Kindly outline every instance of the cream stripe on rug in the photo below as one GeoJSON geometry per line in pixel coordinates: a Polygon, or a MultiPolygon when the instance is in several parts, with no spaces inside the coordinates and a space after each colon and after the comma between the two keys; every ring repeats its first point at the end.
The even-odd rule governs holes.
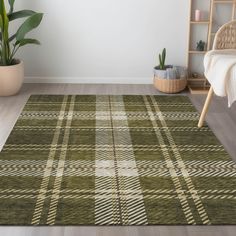
{"type": "MultiPolygon", "coordinates": [[[[175,187],[176,191],[177,194],[182,207],[182,209],[185,215],[186,221],[187,219],[188,224],[196,224],[195,220],[194,219],[192,211],[187,199],[186,195],[184,193],[184,189],[183,189],[179,178],[177,173],[175,169],[175,165],[171,159],[167,148],[165,148],[165,143],[163,137],[161,133],[158,129],[155,129],[155,132],[158,139],[160,146],[161,144],[161,149],[166,162],[167,167],[169,168],[169,172],[175,187]]],[[[144,102],[146,106],[147,111],[150,117],[150,121],[151,121],[154,128],[158,127],[157,122],[151,107],[148,101],[147,96],[143,96],[144,102]]]]}
{"type": "Polygon", "coordinates": [[[132,146],[128,123],[122,96],[111,97],[97,96],[96,111],[97,111],[96,122],[96,127],[99,128],[96,132],[96,145],[111,145],[114,149],[110,151],[100,150],[96,150],[96,183],[95,185],[96,191],[102,191],[112,189],[111,195],[109,199],[104,193],[104,198],[101,198],[100,194],[96,194],[95,207],[95,223],[100,225],[115,224],[131,224],[142,225],[147,224],[147,220],[143,198],[143,196],[139,180],[139,175],[137,169],[133,149],[117,148],[117,146],[124,144],[132,146]],[[114,104],[119,103],[119,111],[123,115],[119,117],[113,117],[113,113],[116,109],[114,104]],[[100,111],[106,112],[107,121],[99,117],[100,111]],[[122,132],[116,131],[116,127],[120,127],[120,126],[125,128],[122,132]],[[132,190],[136,190],[136,197],[132,199],[132,190]],[[104,132],[99,129],[105,126],[109,128],[104,132]]]}
{"type": "MultiPolygon", "coordinates": [[[[49,225],[54,225],[57,212],[58,201],[59,201],[60,196],[61,184],[64,172],[64,168],[66,159],[67,149],[69,141],[70,135],[70,129],[65,129],[65,131],[62,143],[61,152],[57,168],[57,172],[55,178],[50,204],[47,221],[48,226],[49,225]]],[[[68,116],[67,115],[66,126],[70,127],[72,123],[73,117],[74,106],[75,100],[75,96],[72,96],[71,99],[68,116]]]]}
{"type": "Polygon", "coordinates": [[[67,103],[68,99],[68,96],[64,96],[63,101],[58,119],[57,123],[52,142],[46,166],[42,180],[39,193],[37,199],[35,208],[32,220],[32,224],[36,225],[40,223],[40,221],[43,209],[44,202],[46,198],[46,195],[49,182],[51,175],[54,160],[56,152],[57,149],[56,149],[61,131],[61,129],[63,122],[67,103]]]}
{"type": "Polygon", "coordinates": [[[197,210],[200,216],[203,223],[204,224],[210,224],[210,221],[202,202],[194,185],[189,174],[185,164],[181,157],[180,153],[171,134],[172,133],[168,130],[168,127],[164,117],[158,105],[153,96],[150,96],[152,104],[154,105],[155,110],[157,113],[160,121],[163,127],[166,127],[167,129],[164,130],[165,133],[169,143],[171,147],[178,164],[179,168],[181,169],[182,175],[186,183],[191,194],[191,196],[195,204],[197,210]]]}

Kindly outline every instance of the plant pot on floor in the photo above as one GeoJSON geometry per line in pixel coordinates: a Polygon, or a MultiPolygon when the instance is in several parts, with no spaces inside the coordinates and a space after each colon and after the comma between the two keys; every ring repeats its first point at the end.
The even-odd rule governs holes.
{"type": "Polygon", "coordinates": [[[0,0],[0,29],[1,33],[0,42],[1,47],[0,54],[0,96],[8,96],[16,94],[20,89],[22,85],[24,77],[24,69],[23,62],[19,60],[15,59],[16,54],[19,49],[27,45],[38,45],[41,43],[36,39],[30,38],[26,35],[33,30],[38,27],[41,22],[43,17],[43,13],[38,13],[34,11],[29,10],[15,11],[14,5],[16,1],[15,0],[3,1],[5,0],[0,0]],[[15,32],[11,32],[13,36],[10,36],[9,31],[9,23],[20,18],[24,18],[23,22],[15,32]]]}
{"type": "Polygon", "coordinates": [[[22,85],[24,78],[24,67],[23,62],[19,60],[15,60],[14,64],[13,65],[5,66],[0,66],[0,96],[9,96],[14,95],[19,92],[20,89],[22,85]]]}
{"type": "Polygon", "coordinates": [[[182,67],[168,66],[166,66],[165,70],[160,70],[159,67],[155,67],[154,70],[154,87],[158,89],[160,91],[164,93],[170,93],[170,94],[174,93],[178,93],[182,91],[186,88],[187,84],[187,69],[182,67]]]}

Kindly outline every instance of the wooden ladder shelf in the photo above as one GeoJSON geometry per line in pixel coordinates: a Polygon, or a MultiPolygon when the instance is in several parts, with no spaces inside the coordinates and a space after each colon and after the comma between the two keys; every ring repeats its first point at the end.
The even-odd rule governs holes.
{"type": "Polygon", "coordinates": [[[209,2],[209,19],[207,20],[195,21],[194,20],[192,16],[193,10],[193,1],[199,1],[197,0],[190,0],[190,4],[189,25],[189,39],[187,57],[187,65],[189,69],[188,87],[191,93],[194,94],[204,94],[208,93],[210,87],[207,83],[207,79],[203,76],[198,77],[200,78],[194,78],[192,77],[191,64],[192,57],[197,55],[200,56],[204,56],[212,47],[212,43],[214,39],[216,32],[212,32],[213,26],[214,11],[216,4],[231,4],[232,6],[232,14],[231,19],[233,20],[235,19],[236,7],[236,0],[208,0],[209,2]],[[197,27],[199,25],[206,25],[207,29],[207,35],[206,50],[204,51],[199,51],[191,49],[192,31],[193,27],[197,27]],[[197,84],[199,86],[196,86],[196,82],[197,84]]]}

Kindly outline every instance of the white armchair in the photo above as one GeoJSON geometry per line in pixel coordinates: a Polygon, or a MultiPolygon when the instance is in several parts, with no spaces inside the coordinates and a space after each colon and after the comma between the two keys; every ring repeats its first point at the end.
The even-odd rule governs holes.
{"type": "MultiPolygon", "coordinates": [[[[213,46],[213,50],[233,49],[236,49],[236,20],[235,20],[228,23],[227,23],[220,28],[216,34],[213,46]]],[[[201,114],[198,126],[200,128],[202,127],[211,101],[214,93],[212,86],[211,86],[201,114]]]]}

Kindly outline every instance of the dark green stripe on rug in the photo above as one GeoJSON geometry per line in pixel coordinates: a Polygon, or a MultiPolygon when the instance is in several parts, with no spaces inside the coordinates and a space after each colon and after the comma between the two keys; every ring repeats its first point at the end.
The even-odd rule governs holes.
{"type": "Polygon", "coordinates": [[[186,96],[86,96],[36,95],[31,96],[17,122],[0,155],[0,225],[161,225],[201,225],[236,224],[236,166],[207,125],[201,129],[197,128],[199,115],[186,96]]]}

